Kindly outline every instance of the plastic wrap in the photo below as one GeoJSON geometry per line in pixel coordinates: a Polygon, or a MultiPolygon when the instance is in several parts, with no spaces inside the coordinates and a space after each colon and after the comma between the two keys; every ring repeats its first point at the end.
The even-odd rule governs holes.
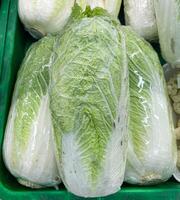
{"type": "Polygon", "coordinates": [[[31,0],[18,0],[18,10],[19,16],[27,31],[35,38],[40,38],[48,34],[49,33],[56,33],[62,30],[65,25],[66,24],[71,13],[71,10],[74,4],[75,0],[45,0],[35,0],[37,1],[31,0]]]}
{"type": "Polygon", "coordinates": [[[121,1],[123,0],[76,0],[76,4],[77,2],[84,10],[87,5],[90,5],[92,9],[96,7],[100,7],[107,10],[109,13],[116,17],[118,16],[120,9],[121,5],[121,1]]]}
{"type": "Polygon", "coordinates": [[[88,7],[83,13],[80,8],[75,8],[73,15],[73,23],[68,25],[64,31],[64,33],[57,42],[57,46],[56,53],[58,57],[55,64],[52,69],[52,82],[50,95],[51,99],[51,108],[56,139],[57,155],[58,165],[63,182],[68,190],[76,195],[84,197],[96,197],[109,195],[118,191],[124,179],[124,175],[127,150],[127,114],[128,92],[128,73],[126,52],[124,35],[120,29],[120,25],[117,20],[111,19],[105,10],[98,8],[91,11],[88,7]]]}
{"type": "Polygon", "coordinates": [[[178,153],[177,160],[176,169],[174,174],[173,174],[176,180],[180,182],[180,105],[179,107],[180,101],[180,68],[175,68],[172,66],[168,64],[166,64],[163,66],[167,83],[168,93],[171,100],[171,102],[173,110],[174,122],[176,139],[177,147],[177,155],[178,153]]]}
{"type": "Polygon", "coordinates": [[[84,9],[88,6],[92,8],[99,7],[106,9],[109,13],[116,17],[117,17],[120,10],[121,2],[121,0],[35,0],[37,1],[31,0],[19,0],[19,4],[18,8],[19,16],[27,31],[35,38],[40,38],[48,34],[48,33],[55,34],[61,31],[62,31],[68,20],[72,10],[73,6],[77,3],[84,9]]]}
{"type": "Polygon", "coordinates": [[[150,45],[150,44],[143,40],[128,28],[124,28],[126,33],[126,45],[129,60],[128,64],[129,68],[130,90],[130,99],[129,122],[129,138],[128,153],[125,177],[125,181],[132,184],[148,185],[155,184],[165,181],[171,177],[175,169],[176,161],[176,144],[173,132],[174,130],[171,113],[171,109],[167,93],[163,72],[157,54],[150,45]]]}
{"type": "Polygon", "coordinates": [[[124,0],[125,20],[127,25],[130,25],[137,33],[143,37],[148,40],[157,40],[158,36],[157,27],[155,16],[154,6],[153,4],[153,0],[124,0]]]}
{"type": "Polygon", "coordinates": [[[154,4],[156,13],[156,15],[158,30],[159,37],[161,49],[162,54],[165,60],[173,65],[180,67],[180,1],[176,0],[154,0],[154,4]]]}
{"type": "Polygon", "coordinates": [[[57,165],[55,157],[53,137],[53,131],[49,106],[49,98],[48,91],[50,79],[49,71],[51,66],[52,59],[51,58],[53,44],[55,39],[52,37],[48,37],[32,45],[28,51],[20,69],[14,92],[6,128],[3,149],[3,157],[6,166],[12,174],[17,178],[18,182],[28,187],[37,188],[57,185],[60,181],[57,165]]]}

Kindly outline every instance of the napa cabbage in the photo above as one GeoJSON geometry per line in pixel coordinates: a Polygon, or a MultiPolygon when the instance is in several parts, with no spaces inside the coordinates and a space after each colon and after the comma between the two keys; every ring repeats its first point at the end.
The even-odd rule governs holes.
{"type": "Polygon", "coordinates": [[[19,71],[14,91],[10,110],[6,127],[5,136],[3,146],[3,156],[5,164],[9,171],[17,178],[18,182],[26,186],[36,188],[57,185],[60,181],[60,177],[58,172],[54,149],[53,130],[49,105],[49,97],[48,90],[50,82],[50,70],[53,58],[52,53],[53,46],[55,41],[55,37],[49,36],[38,42],[33,44],[27,52],[19,71]]]}
{"type": "Polygon", "coordinates": [[[84,12],[77,5],[73,11],[71,23],[66,28],[57,41],[55,52],[58,56],[55,63],[52,68],[52,82],[50,92],[50,104],[56,141],[56,153],[58,166],[63,182],[68,190],[76,195],[86,197],[92,197],[105,196],[116,192],[119,190],[124,179],[124,175],[126,159],[127,141],[127,115],[128,93],[128,73],[126,52],[125,37],[123,33],[120,29],[119,22],[111,18],[106,11],[99,8],[92,10],[88,6],[84,12]]]}
{"type": "Polygon", "coordinates": [[[126,24],[131,26],[138,34],[148,40],[152,41],[158,39],[157,24],[155,16],[154,4],[153,0],[124,0],[124,6],[125,18],[126,24]]]}
{"type": "Polygon", "coordinates": [[[163,71],[156,53],[153,49],[150,44],[145,41],[136,34],[129,28],[123,27],[126,37],[126,45],[128,58],[129,76],[130,97],[129,120],[129,138],[127,162],[125,176],[125,181],[129,183],[146,185],[150,184],[154,184],[165,181],[171,177],[175,169],[177,156],[176,144],[174,134],[174,128],[172,120],[170,104],[167,95],[167,91],[163,71]]]}
{"type": "Polygon", "coordinates": [[[173,66],[178,67],[180,67],[180,33],[180,1],[178,0],[154,0],[154,2],[156,14],[158,29],[159,38],[161,49],[162,54],[165,60],[173,66]]]}
{"type": "Polygon", "coordinates": [[[62,31],[68,20],[71,14],[72,8],[75,4],[76,3],[77,3],[84,9],[88,6],[93,7],[91,8],[100,7],[108,10],[108,12],[116,17],[117,17],[120,9],[121,4],[121,0],[35,0],[37,1],[31,0],[19,0],[18,3],[18,10],[19,16],[26,29],[32,36],[36,38],[40,38],[48,34],[55,34],[61,31],[62,31]]]}

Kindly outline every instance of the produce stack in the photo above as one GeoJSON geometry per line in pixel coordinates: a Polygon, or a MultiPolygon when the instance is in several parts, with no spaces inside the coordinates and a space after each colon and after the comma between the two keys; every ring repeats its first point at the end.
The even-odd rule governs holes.
{"type": "Polygon", "coordinates": [[[167,181],[174,173],[178,174],[180,170],[176,167],[177,159],[177,151],[171,105],[168,97],[168,93],[164,73],[157,54],[149,42],[145,40],[157,42],[159,36],[163,57],[173,66],[178,68],[178,43],[180,38],[176,35],[178,26],[172,26],[171,33],[166,26],[162,33],[161,23],[170,23],[170,16],[166,21],[166,16],[161,16],[163,7],[172,5],[172,9],[180,9],[170,0],[161,5],[164,0],[156,1],[151,0],[143,1],[124,0],[125,21],[129,26],[121,25],[117,18],[122,0],[105,1],[87,0],[76,1],[72,0],[64,1],[60,0],[32,1],[19,0],[19,16],[27,31],[38,40],[28,50],[19,70],[5,132],[3,148],[3,154],[5,165],[20,184],[33,188],[49,187],[53,186],[57,188],[61,180],[69,192],[82,197],[95,197],[106,196],[119,191],[123,182],[140,185],[152,185],[167,181]],[[164,38],[170,38],[171,45],[164,46],[164,38]]]}

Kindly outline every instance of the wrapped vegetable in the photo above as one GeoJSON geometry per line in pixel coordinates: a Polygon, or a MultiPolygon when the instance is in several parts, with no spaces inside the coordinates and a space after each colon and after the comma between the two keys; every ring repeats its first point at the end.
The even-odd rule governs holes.
{"type": "Polygon", "coordinates": [[[50,80],[50,72],[49,72],[52,62],[52,49],[55,39],[54,37],[47,37],[32,45],[28,51],[20,69],[13,96],[13,98],[7,123],[3,147],[3,155],[5,164],[11,173],[17,178],[18,182],[26,186],[34,188],[57,185],[60,181],[57,165],[55,157],[53,137],[53,131],[49,106],[49,98],[48,91],[50,80]]]}
{"type": "Polygon", "coordinates": [[[96,7],[100,7],[105,9],[111,14],[116,17],[118,16],[120,10],[121,2],[123,0],[76,0],[76,3],[78,3],[80,7],[81,6],[84,10],[86,7],[86,6],[90,5],[92,9],[96,7]]]}
{"type": "Polygon", "coordinates": [[[19,16],[24,25],[27,30],[32,36],[36,38],[40,38],[45,35],[49,33],[56,33],[62,30],[62,29],[65,25],[71,13],[71,10],[74,4],[75,0],[35,0],[37,1],[31,0],[19,0],[18,7],[19,16]]]}
{"type": "Polygon", "coordinates": [[[58,57],[55,64],[52,69],[52,82],[50,95],[51,99],[50,103],[52,114],[55,133],[58,165],[62,179],[67,189],[76,195],[86,197],[92,197],[105,196],[116,192],[119,190],[124,178],[125,165],[126,161],[127,137],[127,113],[128,91],[128,75],[126,51],[124,35],[120,29],[119,22],[110,18],[106,11],[100,8],[92,10],[88,7],[83,13],[79,6],[75,6],[72,16],[72,23],[68,25],[56,44],[57,48],[56,53],[58,57]]]}
{"type": "Polygon", "coordinates": [[[162,54],[165,60],[175,66],[179,66],[180,67],[179,63],[180,61],[180,14],[180,1],[178,0],[154,0],[154,3],[156,14],[157,23],[159,36],[160,43],[162,54]]]}
{"type": "Polygon", "coordinates": [[[158,59],[157,55],[150,45],[139,37],[128,28],[124,28],[124,32],[126,33],[126,45],[129,62],[130,96],[130,108],[129,115],[130,119],[129,126],[129,141],[127,163],[125,177],[125,181],[132,184],[138,184],[145,185],[154,184],[165,181],[172,176],[175,169],[176,161],[176,146],[172,119],[170,106],[167,95],[163,72],[158,59]]]}
{"type": "Polygon", "coordinates": [[[155,16],[155,12],[154,7],[153,0],[124,0],[125,18],[126,24],[131,26],[137,33],[143,37],[148,40],[156,40],[158,37],[157,26],[155,16]]]}
{"type": "Polygon", "coordinates": [[[97,7],[101,7],[108,10],[111,14],[117,17],[120,9],[121,1],[122,0],[35,0],[37,1],[31,0],[19,0],[19,6],[18,12],[19,10],[19,16],[25,27],[30,33],[33,37],[38,38],[39,38],[50,33],[54,33],[54,34],[62,30],[65,25],[66,24],[71,13],[72,7],[74,6],[75,2],[77,3],[84,8],[89,4],[92,8],[97,7]]]}

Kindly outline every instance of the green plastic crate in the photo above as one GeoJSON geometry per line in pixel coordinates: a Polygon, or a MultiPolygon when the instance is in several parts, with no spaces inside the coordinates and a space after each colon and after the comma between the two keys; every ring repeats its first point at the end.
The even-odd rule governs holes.
{"type": "Polygon", "coordinates": [[[8,13],[9,3],[6,2],[6,4],[2,4],[1,0],[0,3],[0,76],[1,74],[2,64],[3,56],[3,52],[5,41],[6,31],[7,25],[8,13]]]}
{"type": "MultiPolygon", "coordinates": [[[[26,32],[25,32],[23,27],[18,18],[17,7],[17,0],[2,0],[0,6],[0,64],[0,144],[2,148],[3,137],[6,121],[11,99],[17,72],[27,49],[33,41],[32,37],[26,32]]],[[[56,190],[52,188],[44,189],[34,190],[21,186],[12,175],[8,172],[3,163],[2,157],[2,153],[0,151],[0,199],[5,200],[73,200],[81,200],[85,198],[77,197],[67,192],[62,183],[59,187],[61,190],[56,190]]],[[[180,184],[176,183],[174,179],[171,180],[163,184],[155,186],[144,187],[132,186],[125,184],[122,186],[122,190],[115,194],[107,197],[92,198],[99,200],[180,200],[180,184]]]]}

